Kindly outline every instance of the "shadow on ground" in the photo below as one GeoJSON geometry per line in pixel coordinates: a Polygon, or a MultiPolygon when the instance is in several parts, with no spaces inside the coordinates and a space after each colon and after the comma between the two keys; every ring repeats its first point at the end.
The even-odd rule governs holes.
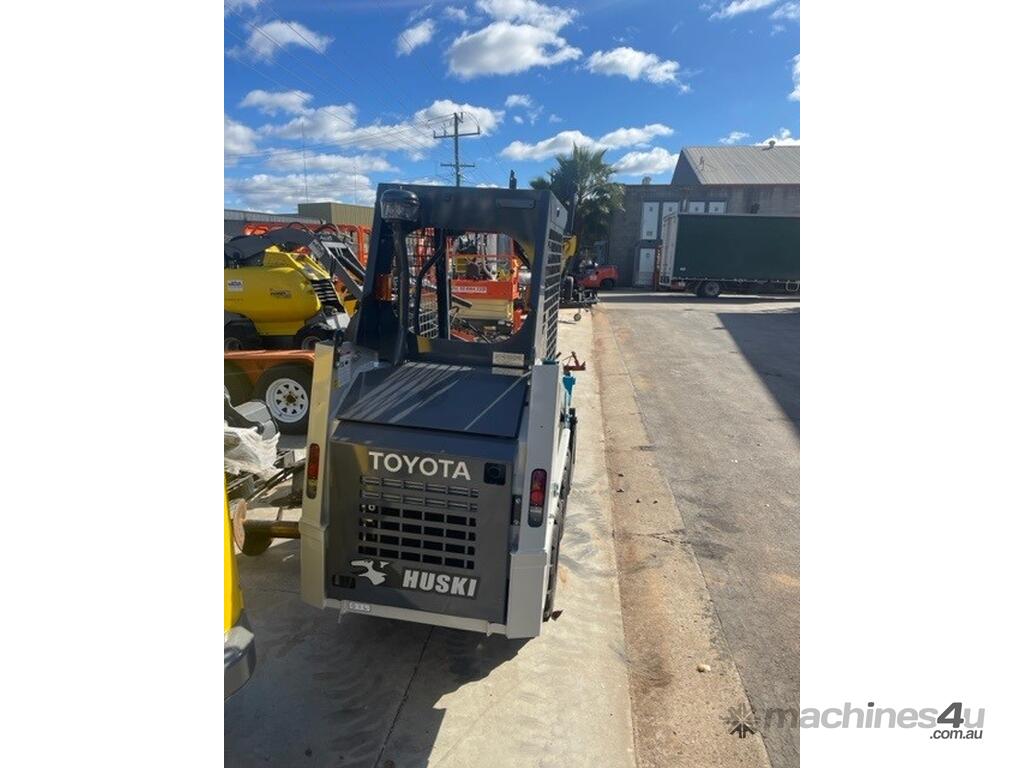
{"type": "Polygon", "coordinates": [[[794,426],[799,435],[800,409],[800,321],[799,306],[790,308],[757,313],[718,313],[717,318],[732,337],[735,343],[794,426]]]}
{"type": "Polygon", "coordinates": [[[612,292],[602,291],[599,295],[599,302],[610,304],[624,303],[633,304],[694,304],[706,306],[778,303],[786,305],[799,305],[799,296],[783,295],[723,295],[713,299],[700,298],[690,294],[663,291],[659,292],[624,290],[620,289],[612,292]]]}
{"type": "Polygon", "coordinates": [[[225,704],[225,764],[229,766],[274,765],[335,766],[366,768],[416,768],[426,766],[446,711],[437,704],[449,692],[485,677],[517,654],[527,642],[350,614],[341,617],[334,611],[320,611],[301,603],[297,590],[299,575],[298,541],[291,541],[272,548],[259,559],[238,558],[245,591],[246,611],[256,637],[258,660],[253,679],[225,704]]]}

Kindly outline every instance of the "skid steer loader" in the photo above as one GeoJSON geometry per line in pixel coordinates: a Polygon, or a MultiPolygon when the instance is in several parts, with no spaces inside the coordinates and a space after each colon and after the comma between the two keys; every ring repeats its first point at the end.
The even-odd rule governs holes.
{"type": "Polygon", "coordinates": [[[337,233],[311,231],[300,225],[284,227],[261,234],[235,237],[224,244],[225,322],[225,350],[288,348],[312,349],[317,341],[331,339],[337,331],[344,329],[362,294],[363,269],[348,239],[337,233]]]}
{"type": "Polygon", "coordinates": [[[570,400],[574,378],[559,367],[558,322],[565,209],[549,191],[452,188],[385,184],[378,191],[363,300],[342,344],[316,344],[307,448],[307,468],[301,525],[301,591],[303,599],[316,607],[522,638],[535,637],[553,610],[561,540],[575,457],[576,416],[570,400]],[[511,236],[532,280],[520,329],[491,343],[465,341],[453,333],[449,238],[484,232],[511,236]],[[432,247],[412,249],[427,236],[432,247]]]}

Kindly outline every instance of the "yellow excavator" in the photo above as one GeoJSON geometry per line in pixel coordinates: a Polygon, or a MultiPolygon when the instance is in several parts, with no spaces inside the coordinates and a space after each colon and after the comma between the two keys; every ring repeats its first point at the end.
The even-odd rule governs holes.
{"type": "Polygon", "coordinates": [[[225,306],[225,351],[261,349],[312,349],[318,341],[333,338],[335,332],[345,328],[362,295],[363,268],[347,238],[329,233],[315,233],[303,227],[286,227],[262,234],[236,237],[225,242],[224,286],[225,306]]]}

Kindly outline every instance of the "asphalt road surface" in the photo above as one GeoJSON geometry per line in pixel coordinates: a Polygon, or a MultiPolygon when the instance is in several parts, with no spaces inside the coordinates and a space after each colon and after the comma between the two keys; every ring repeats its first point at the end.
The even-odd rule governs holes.
{"type": "MultiPolygon", "coordinates": [[[[619,291],[602,294],[598,312],[607,319],[615,339],[613,353],[622,356],[651,445],[641,448],[652,452],[674,498],[685,537],[703,574],[727,647],[755,712],[763,713],[769,708],[799,708],[799,301],[786,297],[724,297],[709,301],[676,294],[619,291]]],[[[794,728],[768,728],[763,735],[773,768],[796,768],[799,764],[799,731],[794,728]]]]}

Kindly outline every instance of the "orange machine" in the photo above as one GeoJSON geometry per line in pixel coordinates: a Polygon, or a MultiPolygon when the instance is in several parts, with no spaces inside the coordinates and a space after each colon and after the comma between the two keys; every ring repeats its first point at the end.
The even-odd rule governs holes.
{"type": "MultiPolygon", "coordinates": [[[[520,261],[515,253],[512,238],[502,234],[473,232],[446,239],[449,261],[453,266],[451,295],[471,304],[458,310],[458,318],[472,329],[489,335],[496,333],[500,335],[513,334],[522,326],[526,292],[520,285],[520,261]],[[474,261],[477,267],[470,267],[474,261]]],[[[416,269],[433,255],[434,232],[429,229],[413,232],[409,237],[409,255],[416,269]]]]}

